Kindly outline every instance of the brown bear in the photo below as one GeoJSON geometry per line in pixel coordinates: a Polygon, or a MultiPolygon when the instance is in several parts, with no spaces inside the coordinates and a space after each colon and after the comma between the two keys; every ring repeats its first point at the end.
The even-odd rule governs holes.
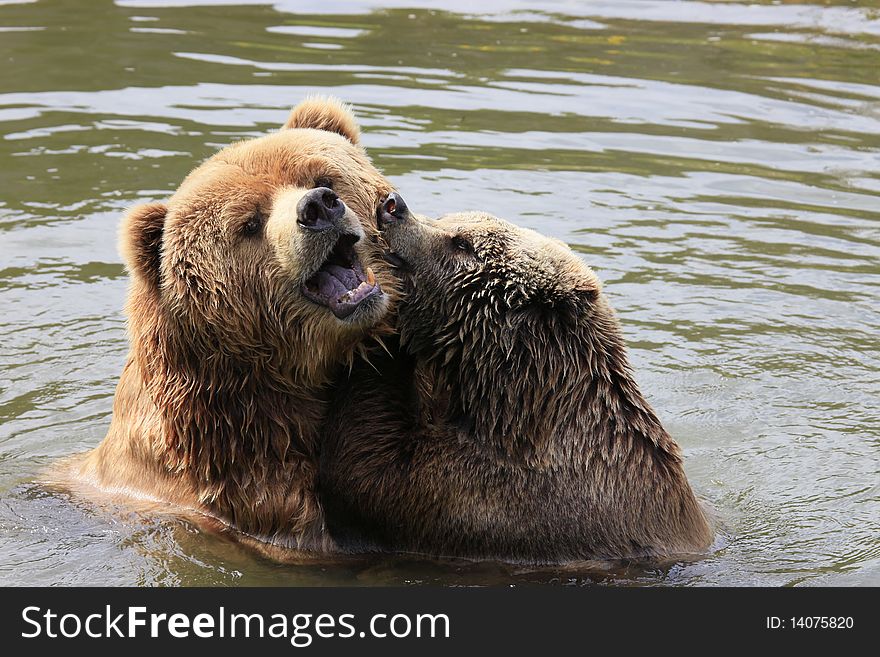
{"type": "Polygon", "coordinates": [[[330,548],[315,491],[318,429],[325,410],[325,385],[383,319],[396,280],[365,233],[375,235],[376,211],[393,188],[371,163],[359,141],[359,129],[351,112],[336,100],[315,98],[294,107],[282,131],[225,147],[190,173],[167,203],[151,203],[133,208],[123,219],[120,242],[131,280],[127,304],[130,353],[117,387],[110,430],[98,448],[67,463],[51,477],[72,487],[150,501],[215,519],[253,539],[295,549],[322,550],[330,548]]]}
{"type": "Polygon", "coordinates": [[[711,544],[712,530],[686,478],[679,449],[640,392],[631,373],[618,323],[594,273],[564,244],[482,213],[453,214],[434,222],[413,218],[395,193],[379,221],[404,284],[398,319],[400,340],[392,356],[373,359],[372,365],[359,365],[339,384],[323,435],[318,489],[330,532],[340,548],[352,552],[379,550],[546,565],[580,561],[631,558],[655,559],[702,552],[711,544]]]}

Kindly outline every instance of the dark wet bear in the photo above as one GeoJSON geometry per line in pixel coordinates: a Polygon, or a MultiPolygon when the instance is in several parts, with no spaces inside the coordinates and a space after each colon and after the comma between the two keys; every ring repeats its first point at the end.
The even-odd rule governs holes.
{"type": "Polygon", "coordinates": [[[453,214],[438,221],[415,220],[395,194],[387,202],[384,234],[405,285],[399,312],[400,345],[391,345],[392,355],[376,356],[371,365],[357,365],[337,390],[322,441],[319,493],[332,537],[348,551],[394,551],[539,564],[555,564],[592,559],[659,558],[703,552],[712,541],[712,530],[686,478],[679,449],[640,392],[629,367],[618,322],[593,272],[562,243],[482,213],[453,214]]]}

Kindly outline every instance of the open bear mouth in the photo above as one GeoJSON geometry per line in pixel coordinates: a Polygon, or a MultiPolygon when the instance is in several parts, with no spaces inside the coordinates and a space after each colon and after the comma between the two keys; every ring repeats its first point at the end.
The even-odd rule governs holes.
{"type": "Polygon", "coordinates": [[[358,260],[354,246],[360,237],[350,234],[343,234],[338,239],[327,259],[313,276],[307,279],[302,288],[303,295],[316,304],[328,307],[338,319],[345,319],[356,311],[359,306],[369,299],[382,293],[371,268],[367,267],[365,272],[358,260]]]}

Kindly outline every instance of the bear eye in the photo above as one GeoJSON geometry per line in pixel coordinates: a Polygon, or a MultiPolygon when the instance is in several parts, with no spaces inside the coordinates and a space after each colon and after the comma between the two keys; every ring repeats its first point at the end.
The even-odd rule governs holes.
{"type": "Polygon", "coordinates": [[[264,221],[264,217],[261,211],[257,211],[242,225],[242,232],[247,236],[252,236],[258,233],[262,228],[264,221]]]}
{"type": "Polygon", "coordinates": [[[451,241],[453,247],[457,250],[470,254],[474,254],[474,248],[471,242],[465,238],[460,236],[454,236],[451,241]]]}
{"type": "Polygon", "coordinates": [[[314,187],[322,187],[327,188],[333,190],[333,179],[327,176],[322,176],[315,179],[314,183],[314,187]]]}

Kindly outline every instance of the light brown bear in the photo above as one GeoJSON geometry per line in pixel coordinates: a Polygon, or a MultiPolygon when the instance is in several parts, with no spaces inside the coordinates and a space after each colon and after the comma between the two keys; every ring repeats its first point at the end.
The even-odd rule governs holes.
{"type": "Polygon", "coordinates": [[[111,426],[98,448],[70,462],[52,477],[73,486],[167,504],[169,509],[197,511],[260,541],[303,550],[329,549],[315,490],[318,428],[324,414],[324,387],[383,318],[395,281],[364,233],[375,233],[376,210],[392,186],[373,166],[359,142],[359,128],[351,112],[336,100],[315,98],[296,106],[280,132],[226,147],[191,172],[167,203],[151,203],[133,208],[122,221],[121,248],[131,279],[127,306],[130,353],[116,390],[111,426]]]}
{"type": "Polygon", "coordinates": [[[400,198],[393,194],[380,223],[405,287],[399,310],[400,346],[389,356],[355,368],[340,384],[323,437],[319,489],[330,532],[342,550],[353,552],[379,550],[547,565],[599,559],[662,558],[703,552],[712,541],[712,530],[685,476],[680,451],[640,392],[631,373],[618,322],[593,272],[563,244],[482,213],[453,214],[435,222],[413,219],[400,198]]]}

